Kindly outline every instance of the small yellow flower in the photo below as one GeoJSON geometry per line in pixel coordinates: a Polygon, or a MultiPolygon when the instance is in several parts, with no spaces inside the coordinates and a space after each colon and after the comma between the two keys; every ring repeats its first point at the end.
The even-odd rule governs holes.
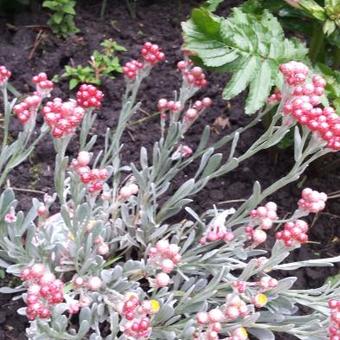
{"type": "Polygon", "coordinates": [[[70,232],[68,234],[68,239],[72,241],[76,240],[75,239],[75,236],[70,232]]]}
{"type": "Polygon", "coordinates": [[[254,303],[256,307],[260,308],[266,305],[268,301],[268,297],[264,294],[260,293],[262,294],[257,294],[254,299],[254,303]]]}
{"type": "Polygon", "coordinates": [[[239,331],[239,335],[241,338],[242,339],[246,339],[248,338],[248,334],[247,330],[243,327],[240,327],[239,331]]]}
{"type": "Polygon", "coordinates": [[[152,313],[157,313],[160,309],[160,304],[157,300],[153,299],[151,300],[150,301],[151,309],[152,313]]]}
{"type": "Polygon", "coordinates": [[[248,338],[248,334],[247,330],[243,327],[240,327],[238,328],[233,331],[232,330],[232,335],[233,337],[237,337],[237,339],[243,340],[247,340],[248,338]]]}

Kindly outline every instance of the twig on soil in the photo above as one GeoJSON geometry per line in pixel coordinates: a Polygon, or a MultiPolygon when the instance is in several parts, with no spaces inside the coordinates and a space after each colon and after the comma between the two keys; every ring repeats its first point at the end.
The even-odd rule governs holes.
{"type": "MultiPolygon", "coordinates": [[[[14,191],[25,192],[33,193],[38,194],[45,194],[47,193],[39,190],[29,189],[22,188],[12,187],[10,188],[14,190],[14,191]]],[[[9,182],[8,185],[9,186],[10,186],[9,182]]]]}
{"type": "Polygon", "coordinates": [[[158,112],[153,114],[152,114],[148,116],[132,122],[131,123],[127,125],[127,127],[131,127],[132,126],[137,125],[144,122],[149,120],[153,118],[154,117],[158,116],[161,114],[158,112]]]}
{"type": "Polygon", "coordinates": [[[133,135],[129,129],[129,128],[128,126],[127,131],[128,133],[133,142],[135,142],[136,141],[133,135]]]}
{"type": "Polygon", "coordinates": [[[39,31],[34,42],[33,47],[29,55],[28,60],[31,60],[33,57],[35,53],[35,52],[39,45],[42,39],[42,36],[43,30],[39,30],[39,31]]]}

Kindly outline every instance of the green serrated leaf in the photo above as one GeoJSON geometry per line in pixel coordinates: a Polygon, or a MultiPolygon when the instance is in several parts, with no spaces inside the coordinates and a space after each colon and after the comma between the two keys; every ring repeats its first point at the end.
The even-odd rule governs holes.
{"type": "Polygon", "coordinates": [[[214,70],[230,72],[234,74],[223,93],[225,99],[230,99],[243,91],[250,85],[249,97],[247,103],[247,113],[251,114],[261,108],[270,92],[271,86],[275,83],[279,83],[278,72],[279,64],[293,60],[303,60],[307,54],[307,50],[302,43],[294,39],[286,39],[280,23],[270,12],[264,10],[260,15],[245,12],[240,9],[234,9],[232,15],[226,19],[214,15],[204,8],[194,10],[191,20],[183,24],[185,47],[195,53],[196,57],[203,65],[214,70]]]}
{"type": "Polygon", "coordinates": [[[223,92],[223,98],[228,100],[234,97],[240,93],[245,90],[249,83],[253,79],[257,65],[257,61],[256,57],[251,57],[250,59],[245,61],[238,72],[235,73],[230,81],[227,85],[223,92]]]}
{"type": "Polygon", "coordinates": [[[248,114],[255,112],[262,107],[269,95],[272,86],[273,72],[272,64],[269,60],[265,60],[260,67],[256,73],[255,72],[254,81],[250,85],[249,95],[246,102],[245,112],[248,114]]]}
{"type": "Polygon", "coordinates": [[[208,10],[214,12],[217,8],[224,0],[207,0],[205,4],[205,8],[206,6],[208,10]]]}

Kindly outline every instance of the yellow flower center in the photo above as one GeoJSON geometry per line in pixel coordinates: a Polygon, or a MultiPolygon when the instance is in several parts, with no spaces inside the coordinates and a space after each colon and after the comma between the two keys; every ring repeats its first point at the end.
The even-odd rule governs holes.
{"type": "Polygon", "coordinates": [[[257,294],[255,300],[256,300],[256,304],[260,306],[265,306],[267,304],[268,300],[267,296],[264,294],[257,294]]]}
{"type": "Polygon", "coordinates": [[[157,313],[159,311],[160,307],[160,303],[156,300],[152,299],[151,301],[150,299],[151,309],[152,313],[157,313]]]}

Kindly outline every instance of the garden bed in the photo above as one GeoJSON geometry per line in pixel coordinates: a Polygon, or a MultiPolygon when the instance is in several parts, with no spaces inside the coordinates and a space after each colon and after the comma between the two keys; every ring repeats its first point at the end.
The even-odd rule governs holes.
{"type": "MultiPolygon", "coordinates": [[[[0,16],[0,65],[6,65],[13,73],[13,85],[20,91],[27,91],[32,75],[44,71],[51,77],[56,74],[61,74],[65,65],[72,63],[77,64],[87,62],[93,50],[98,48],[101,41],[106,38],[112,38],[127,48],[128,52],[121,54],[122,61],[137,57],[140,46],[146,40],[159,44],[168,58],[143,84],[141,90],[142,110],[134,118],[128,133],[123,136],[123,158],[126,163],[139,161],[139,147],[142,145],[150,149],[159,134],[159,117],[150,117],[155,111],[159,97],[170,96],[180,83],[180,75],[174,72],[176,63],[181,59],[180,50],[182,43],[180,22],[186,18],[192,8],[198,5],[199,1],[179,1],[138,1],[136,21],[131,17],[123,1],[109,1],[104,20],[99,19],[101,1],[82,1],[77,10],[76,23],[81,32],[75,36],[64,40],[56,39],[45,25],[47,18],[46,13],[38,11],[18,13],[14,18],[0,16]],[[40,31],[43,37],[38,45],[34,45],[40,31]]],[[[259,180],[262,186],[266,187],[287,172],[292,165],[292,150],[271,149],[261,152],[250,160],[243,163],[237,171],[212,181],[194,199],[190,206],[199,213],[211,207],[218,202],[247,198],[251,193],[254,181],[259,180]]],[[[12,185],[19,190],[16,193],[21,209],[28,210],[31,204],[32,195],[41,198],[41,192],[52,193],[51,188],[53,181],[54,151],[51,139],[48,135],[38,146],[30,159],[13,171],[9,179],[12,185]]],[[[212,98],[214,106],[197,121],[186,137],[186,143],[194,149],[200,138],[201,132],[205,125],[213,125],[217,117],[229,118],[228,124],[214,135],[215,139],[245,125],[249,120],[243,112],[243,96],[229,102],[221,101],[221,93],[226,80],[225,75],[213,74],[208,76],[210,86],[203,93],[212,98]]],[[[278,205],[282,216],[294,209],[302,187],[308,187],[328,193],[340,190],[339,155],[327,156],[311,166],[299,181],[284,188],[271,197],[278,205]]],[[[340,199],[331,199],[327,205],[327,209],[315,217],[309,232],[311,243],[293,252],[290,257],[296,261],[313,258],[330,257],[339,254],[340,216],[340,199]]],[[[93,133],[98,134],[99,142],[103,141],[106,128],[116,126],[124,84],[123,76],[119,75],[115,80],[105,80],[101,88],[105,95],[103,106],[99,113],[93,133]]],[[[16,315],[17,302],[11,302],[9,296],[0,295],[0,339],[24,339],[25,318],[16,315]]],[[[295,287],[312,288],[322,285],[329,276],[335,275],[339,271],[335,268],[308,268],[297,272],[298,280],[295,287]]],[[[245,150],[265,128],[260,124],[245,133],[239,146],[240,151],[245,150]]],[[[194,165],[186,168],[181,177],[173,183],[174,190],[195,172],[194,165]]],[[[63,97],[69,93],[66,81],[61,81],[54,91],[54,95],[63,97]]],[[[224,14],[243,1],[226,1],[220,10],[224,14]]],[[[11,127],[11,132],[15,135],[20,126],[17,120],[11,127]]],[[[76,145],[71,146],[68,151],[70,155],[75,156],[76,145]]],[[[225,207],[236,206],[240,203],[225,203],[225,207]]],[[[225,148],[220,151],[227,157],[229,148],[225,148]]],[[[289,271],[281,275],[290,275],[289,271]]],[[[184,214],[177,219],[185,218],[184,214]]],[[[268,248],[272,241],[268,240],[268,248]]]]}

